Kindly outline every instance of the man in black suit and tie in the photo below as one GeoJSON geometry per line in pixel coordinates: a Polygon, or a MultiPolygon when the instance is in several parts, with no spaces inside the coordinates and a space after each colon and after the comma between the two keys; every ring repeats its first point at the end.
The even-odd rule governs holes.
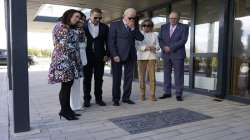
{"type": "Polygon", "coordinates": [[[109,39],[109,48],[112,60],[112,66],[113,82],[112,91],[114,106],[120,106],[119,102],[121,97],[121,92],[120,87],[121,85],[122,69],[124,65],[124,78],[123,93],[122,102],[130,104],[135,104],[134,102],[130,100],[130,97],[132,88],[132,84],[134,73],[135,66],[137,58],[136,50],[135,45],[135,40],[143,41],[144,37],[136,26],[136,10],[132,8],[129,8],[125,10],[124,15],[122,20],[118,21],[112,22],[110,26],[109,39]]]}
{"type": "Polygon", "coordinates": [[[91,86],[92,76],[94,73],[94,82],[95,86],[94,88],[94,92],[96,103],[97,104],[101,106],[105,106],[106,104],[102,99],[102,95],[103,91],[102,90],[103,78],[105,63],[108,59],[108,37],[109,27],[103,23],[99,22],[102,18],[102,13],[101,9],[95,8],[91,10],[90,15],[90,19],[85,23],[84,28],[87,40],[86,52],[87,58],[87,64],[84,68],[84,82],[83,80],[84,87],[83,85],[84,91],[84,106],[86,107],[90,107],[91,93],[90,95],[91,90],[91,86]]]}

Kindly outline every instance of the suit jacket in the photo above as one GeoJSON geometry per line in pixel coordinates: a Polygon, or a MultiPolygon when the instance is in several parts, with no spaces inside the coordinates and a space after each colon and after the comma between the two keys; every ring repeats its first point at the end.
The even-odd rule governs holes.
{"type": "Polygon", "coordinates": [[[87,40],[87,44],[86,49],[87,59],[89,63],[91,61],[89,60],[95,59],[99,61],[103,61],[104,56],[109,56],[108,45],[108,37],[109,27],[106,25],[102,23],[99,23],[99,33],[97,37],[95,38],[93,38],[89,30],[88,25],[88,21],[84,23],[84,29],[87,40]]]}
{"type": "Polygon", "coordinates": [[[162,25],[160,30],[158,38],[159,38],[159,44],[162,50],[162,56],[163,58],[172,59],[185,59],[186,55],[185,49],[185,45],[187,41],[189,32],[189,30],[188,26],[180,23],[177,24],[176,28],[171,37],[170,36],[170,23],[169,23],[162,25]],[[163,49],[163,48],[167,46],[170,47],[172,51],[169,53],[165,53],[163,49]]]}
{"type": "Polygon", "coordinates": [[[133,31],[129,31],[124,24],[122,20],[120,21],[116,21],[111,23],[110,27],[109,38],[109,48],[111,56],[112,57],[119,56],[121,60],[122,61],[126,61],[129,57],[134,60],[138,59],[137,58],[137,55],[135,45],[135,40],[143,41],[144,37],[139,30],[139,29],[137,26],[133,31]]]}

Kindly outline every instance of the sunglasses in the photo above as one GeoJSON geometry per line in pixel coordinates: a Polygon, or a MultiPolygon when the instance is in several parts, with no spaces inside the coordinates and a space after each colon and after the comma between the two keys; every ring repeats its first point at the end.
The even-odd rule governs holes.
{"type": "Polygon", "coordinates": [[[101,17],[94,17],[95,20],[99,19],[100,20],[103,18],[101,17]]]}
{"type": "Polygon", "coordinates": [[[136,20],[136,17],[128,17],[129,20],[136,20]]]}
{"type": "Polygon", "coordinates": [[[142,27],[151,27],[153,26],[149,24],[146,24],[142,25],[142,27]]]}

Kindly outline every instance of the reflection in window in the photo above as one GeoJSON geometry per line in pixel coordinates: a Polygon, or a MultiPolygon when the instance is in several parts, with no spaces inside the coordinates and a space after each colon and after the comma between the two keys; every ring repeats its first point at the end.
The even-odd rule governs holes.
{"type": "Polygon", "coordinates": [[[232,74],[232,81],[231,85],[232,89],[232,95],[250,98],[250,21],[250,15],[249,11],[250,5],[250,0],[235,0],[236,7],[235,14],[234,26],[233,41],[233,52],[232,61],[233,65],[232,74]]]}
{"type": "Polygon", "coordinates": [[[195,88],[197,88],[209,90],[216,90],[217,78],[217,67],[218,63],[217,56],[218,50],[219,28],[219,16],[220,12],[219,11],[220,1],[216,0],[197,0],[197,8],[195,28],[195,56],[194,61],[195,83],[195,88]]]}
{"type": "Polygon", "coordinates": [[[209,90],[211,91],[216,90],[217,82],[216,77],[217,79],[217,57],[195,57],[195,65],[194,63],[195,71],[195,87],[198,88],[209,90]]]}
{"type": "Polygon", "coordinates": [[[219,32],[219,22],[218,21],[211,23],[207,23],[199,24],[195,26],[195,53],[214,53],[218,52],[218,42],[219,36],[218,38],[219,32]]]}

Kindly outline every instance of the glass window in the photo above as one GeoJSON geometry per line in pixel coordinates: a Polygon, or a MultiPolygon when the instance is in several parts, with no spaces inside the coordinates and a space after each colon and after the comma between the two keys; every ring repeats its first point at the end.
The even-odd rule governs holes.
{"type": "Polygon", "coordinates": [[[219,25],[219,3],[221,3],[217,0],[197,0],[196,18],[195,33],[195,53],[217,53],[218,51],[218,45],[219,25]]]}
{"type": "Polygon", "coordinates": [[[250,6],[250,0],[235,0],[235,14],[234,23],[233,44],[233,51],[232,62],[233,66],[232,75],[232,95],[250,98],[250,21],[250,14],[249,10],[250,6]]]}
{"type": "Polygon", "coordinates": [[[194,57],[195,63],[194,61],[195,75],[195,88],[197,88],[209,90],[216,90],[217,80],[217,60],[219,32],[219,9],[220,1],[216,0],[197,0],[196,14],[195,33],[195,48],[194,57]]]}

